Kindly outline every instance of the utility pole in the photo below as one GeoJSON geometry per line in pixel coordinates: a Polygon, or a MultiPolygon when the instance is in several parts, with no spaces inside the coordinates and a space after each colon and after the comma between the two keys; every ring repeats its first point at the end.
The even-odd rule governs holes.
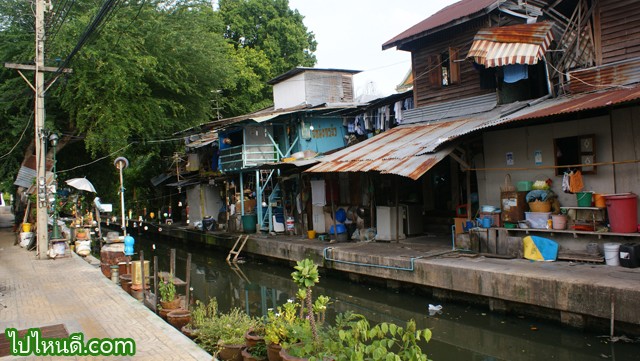
{"type": "MultiPolygon", "coordinates": [[[[47,139],[44,128],[45,120],[45,113],[44,98],[46,90],[44,80],[44,71],[59,72],[58,68],[44,66],[45,30],[44,14],[45,8],[45,0],[35,0],[35,35],[35,66],[31,65],[11,64],[5,63],[5,67],[17,69],[20,75],[29,85],[35,93],[35,115],[34,138],[36,152],[37,216],[36,224],[37,230],[37,255],[38,259],[46,259],[49,247],[46,184],[46,146],[47,139]],[[31,70],[35,71],[35,85],[32,85],[30,81],[24,76],[20,70],[31,70]]],[[[62,72],[68,73],[72,70],[63,69],[62,72]]]]}
{"type": "Polygon", "coordinates": [[[49,245],[48,232],[47,198],[46,195],[46,155],[45,146],[47,139],[43,132],[45,120],[44,97],[44,74],[41,70],[44,66],[44,45],[45,35],[44,12],[44,0],[36,0],[36,15],[35,32],[36,36],[35,51],[35,129],[35,136],[37,167],[37,218],[37,250],[38,259],[47,259],[49,245]]]}

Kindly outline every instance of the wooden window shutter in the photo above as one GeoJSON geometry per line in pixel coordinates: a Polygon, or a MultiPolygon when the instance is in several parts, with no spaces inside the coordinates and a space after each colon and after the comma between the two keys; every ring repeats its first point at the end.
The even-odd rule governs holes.
{"type": "Polygon", "coordinates": [[[440,56],[438,55],[429,55],[427,58],[428,68],[427,66],[429,85],[432,88],[440,88],[442,85],[441,75],[441,71],[440,56]]]}
{"type": "Polygon", "coordinates": [[[459,84],[461,80],[460,77],[460,63],[454,61],[458,59],[459,50],[454,48],[449,48],[449,60],[450,80],[450,84],[459,84]]]}

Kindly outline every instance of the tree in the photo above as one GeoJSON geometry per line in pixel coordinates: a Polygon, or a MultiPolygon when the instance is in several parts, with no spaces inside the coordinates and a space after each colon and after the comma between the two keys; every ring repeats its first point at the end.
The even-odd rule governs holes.
{"type": "Polygon", "coordinates": [[[312,67],[317,62],[314,53],[317,46],[314,34],[308,31],[303,22],[303,16],[296,10],[290,9],[288,0],[219,0],[219,10],[224,26],[224,36],[234,48],[236,59],[240,65],[237,82],[233,88],[227,90],[227,97],[232,97],[235,104],[226,115],[237,115],[266,107],[272,103],[271,87],[266,83],[271,79],[298,66],[312,67]]]}
{"type": "MultiPolygon", "coordinates": [[[[96,186],[104,200],[117,199],[117,172],[111,163],[116,156],[125,156],[131,161],[127,173],[128,194],[152,198],[153,192],[149,179],[165,170],[170,163],[170,155],[181,147],[181,139],[172,134],[214,119],[220,106],[223,116],[242,114],[272,104],[271,89],[266,83],[269,79],[296,66],[313,66],[316,43],[313,34],[305,29],[299,12],[288,9],[288,0],[221,0],[219,11],[214,11],[207,0],[134,0],[120,4],[92,34],[67,66],[74,72],[61,77],[46,93],[46,128],[61,134],[66,142],[58,147],[58,169],[67,170],[66,177],[100,174],[96,186]],[[92,165],[78,168],[79,163],[92,165]],[[83,142],[81,147],[72,142],[83,142]]],[[[26,149],[33,137],[33,92],[13,69],[1,69],[0,74],[0,121],[9,137],[0,137],[0,157],[14,148],[10,156],[0,158],[0,179],[12,185],[26,149]],[[26,136],[15,146],[23,131],[26,136]]],[[[104,3],[99,0],[75,0],[70,7],[47,13],[46,66],[61,66],[104,3]]],[[[20,0],[2,0],[0,4],[0,58],[7,62],[32,63],[34,56],[34,18],[30,3],[20,0]]],[[[53,79],[49,73],[46,78],[49,82],[53,79]]]]}

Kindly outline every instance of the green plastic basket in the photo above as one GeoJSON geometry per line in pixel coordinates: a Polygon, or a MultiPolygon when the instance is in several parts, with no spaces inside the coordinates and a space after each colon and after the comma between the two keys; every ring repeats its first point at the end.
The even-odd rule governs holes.
{"type": "Polygon", "coordinates": [[[520,181],[518,182],[517,183],[517,190],[520,191],[527,191],[527,192],[532,190],[533,182],[531,181],[520,181]]]}

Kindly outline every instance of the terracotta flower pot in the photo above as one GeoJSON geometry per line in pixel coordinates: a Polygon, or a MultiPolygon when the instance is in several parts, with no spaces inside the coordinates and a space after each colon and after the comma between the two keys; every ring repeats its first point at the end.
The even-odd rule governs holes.
{"type": "Polygon", "coordinates": [[[248,348],[243,348],[241,352],[243,359],[243,361],[264,361],[268,359],[266,357],[258,358],[254,356],[251,355],[247,349],[248,348]]]}
{"type": "Polygon", "coordinates": [[[241,351],[246,345],[240,344],[236,345],[222,344],[220,350],[218,354],[218,359],[225,361],[242,361],[242,356],[241,351]]]}
{"type": "Polygon", "coordinates": [[[171,309],[160,308],[158,312],[158,313],[162,319],[167,320],[167,316],[169,312],[174,311],[171,309]]]}
{"type": "Polygon", "coordinates": [[[306,358],[301,358],[289,355],[289,354],[286,349],[281,349],[279,353],[280,356],[283,361],[308,361],[308,359],[306,358]]]}
{"type": "Polygon", "coordinates": [[[171,310],[180,308],[181,299],[178,297],[177,296],[174,300],[170,301],[164,301],[160,300],[160,304],[163,309],[166,309],[171,310]]]}
{"type": "Polygon", "coordinates": [[[264,337],[262,336],[256,335],[253,331],[253,329],[248,329],[244,336],[245,338],[245,343],[248,348],[254,347],[259,343],[265,343],[264,337]]]}
{"type": "Polygon", "coordinates": [[[173,310],[167,314],[167,321],[173,326],[179,330],[184,326],[190,322],[191,318],[191,313],[189,310],[181,309],[173,310]]]}
{"type": "Polygon", "coordinates": [[[267,352],[268,360],[271,361],[283,361],[282,357],[280,355],[281,345],[272,343],[271,343],[267,345],[267,352]]]}
{"type": "Polygon", "coordinates": [[[187,325],[186,325],[181,328],[181,331],[184,335],[193,340],[197,337],[197,330],[191,328],[187,325]]]}

